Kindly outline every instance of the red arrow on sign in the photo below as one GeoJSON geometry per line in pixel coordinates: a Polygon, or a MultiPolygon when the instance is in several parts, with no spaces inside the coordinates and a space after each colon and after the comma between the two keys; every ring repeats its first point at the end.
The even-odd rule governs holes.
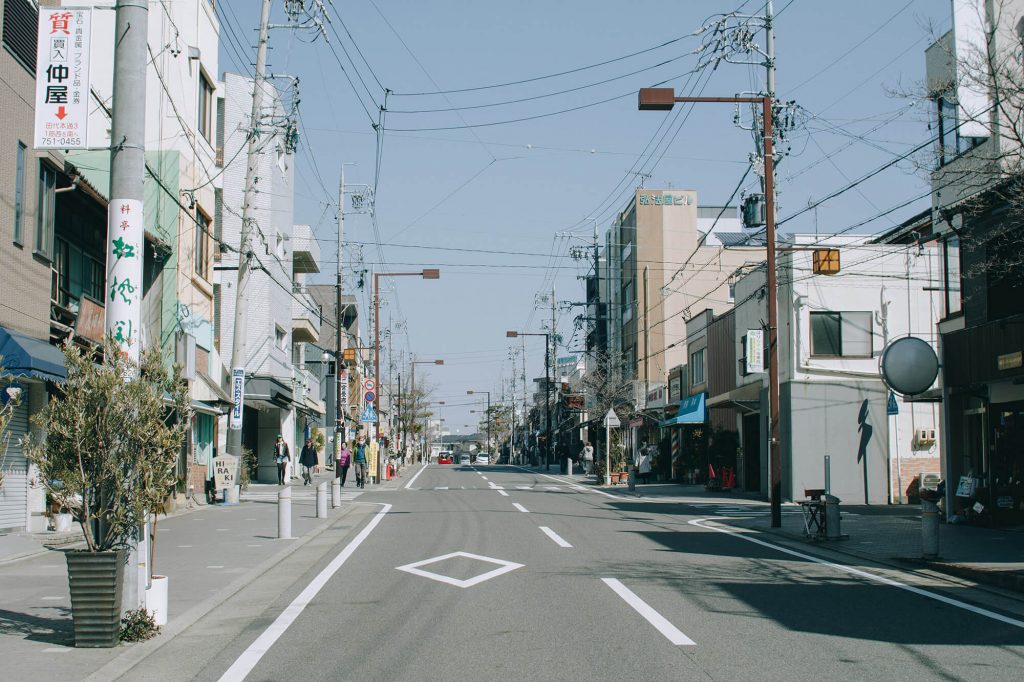
{"type": "Polygon", "coordinates": [[[68,115],[64,106],[59,106],[55,116],[60,120],[62,120],[68,115]]]}

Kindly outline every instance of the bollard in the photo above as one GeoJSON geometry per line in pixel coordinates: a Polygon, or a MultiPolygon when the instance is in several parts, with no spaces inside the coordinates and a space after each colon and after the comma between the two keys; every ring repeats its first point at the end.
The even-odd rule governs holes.
{"type": "Polygon", "coordinates": [[[826,534],[826,539],[839,539],[842,537],[841,532],[840,498],[826,493],[824,497],[825,506],[824,515],[826,534]]]}
{"type": "Polygon", "coordinates": [[[240,487],[236,485],[233,485],[226,489],[225,504],[234,505],[239,503],[240,487]]]}
{"type": "Polygon", "coordinates": [[[628,470],[628,487],[630,491],[636,491],[636,467],[631,465],[628,470]]]}
{"type": "Polygon", "coordinates": [[[922,489],[921,502],[922,555],[927,559],[936,559],[939,555],[939,510],[935,500],[925,498],[924,491],[922,489]]]}
{"type": "Polygon", "coordinates": [[[566,460],[566,467],[567,475],[571,477],[573,474],[573,462],[571,458],[567,457],[566,460]]]}
{"type": "Polygon", "coordinates": [[[332,481],[332,508],[339,508],[341,505],[341,492],[340,479],[336,477],[332,481]]]}
{"type": "Polygon", "coordinates": [[[316,518],[327,518],[327,482],[325,481],[317,484],[316,495],[316,518]]]}
{"type": "Polygon", "coordinates": [[[292,498],[291,485],[282,488],[278,494],[278,539],[289,539],[292,537],[291,532],[291,500],[292,498]]]}

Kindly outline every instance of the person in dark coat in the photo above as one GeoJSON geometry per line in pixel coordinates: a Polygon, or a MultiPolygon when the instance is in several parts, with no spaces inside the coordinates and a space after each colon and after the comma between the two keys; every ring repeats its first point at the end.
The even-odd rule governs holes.
{"type": "Polygon", "coordinates": [[[312,438],[306,438],[305,443],[301,451],[299,462],[302,466],[302,472],[304,485],[309,485],[312,481],[312,476],[314,468],[318,463],[318,459],[317,452],[312,442],[312,438]]]}

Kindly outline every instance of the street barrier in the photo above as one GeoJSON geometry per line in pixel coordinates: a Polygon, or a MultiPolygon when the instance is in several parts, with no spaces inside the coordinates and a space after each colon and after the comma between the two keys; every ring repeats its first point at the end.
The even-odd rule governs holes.
{"type": "Polygon", "coordinates": [[[927,559],[936,559],[939,555],[939,510],[935,500],[925,498],[924,491],[922,489],[921,502],[922,555],[927,559]]]}
{"type": "Polygon", "coordinates": [[[278,494],[278,539],[289,539],[292,537],[291,532],[291,508],[292,494],[290,485],[281,489],[278,494]]]}
{"type": "Polygon", "coordinates": [[[327,482],[325,481],[317,484],[316,495],[316,518],[327,518],[327,482]]]}
{"type": "Polygon", "coordinates": [[[332,479],[332,489],[331,494],[332,504],[332,508],[336,509],[341,506],[341,490],[340,479],[336,477],[337,478],[332,479]]]}

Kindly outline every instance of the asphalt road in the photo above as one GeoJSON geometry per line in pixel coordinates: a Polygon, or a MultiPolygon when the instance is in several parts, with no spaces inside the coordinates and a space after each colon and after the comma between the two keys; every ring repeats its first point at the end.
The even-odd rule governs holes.
{"type": "Polygon", "coordinates": [[[172,667],[175,679],[230,680],[469,680],[910,679],[1019,680],[1024,669],[1024,619],[996,600],[979,606],[972,591],[949,583],[905,585],[906,577],[877,567],[827,564],[777,547],[772,536],[717,531],[707,508],[681,501],[665,502],[611,495],[516,467],[432,466],[407,472],[400,490],[366,493],[353,503],[354,512],[252,586],[132,670],[124,679],[164,679],[172,667]]]}

